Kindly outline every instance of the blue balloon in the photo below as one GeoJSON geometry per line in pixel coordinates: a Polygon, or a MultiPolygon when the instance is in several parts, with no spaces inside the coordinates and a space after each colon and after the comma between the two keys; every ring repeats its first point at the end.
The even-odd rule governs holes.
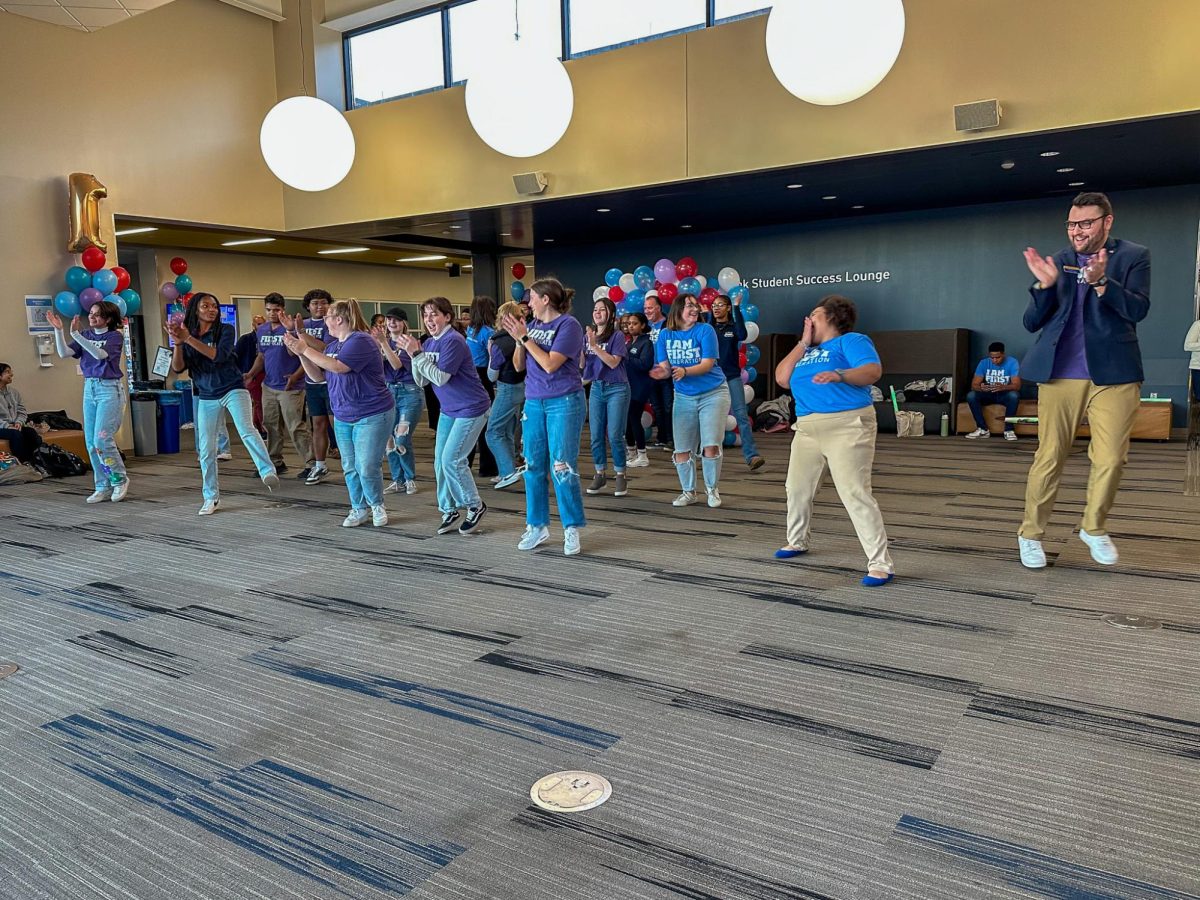
{"type": "Polygon", "coordinates": [[[700,282],[695,277],[689,277],[681,280],[678,284],[678,291],[680,295],[685,294],[690,294],[697,297],[701,290],[700,282]]]}
{"type": "Polygon", "coordinates": [[[115,291],[118,283],[118,279],[115,273],[108,269],[100,269],[92,275],[91,285],[106,295],[111,294],[115,291]]]}
{"type": "Polygon", "coordinates": [[[750,344],[745,346],[747,364],[752,366],[757,364],[757,363],[761,357],[761,349],[756,345],[750,344]]]}
{"type": "Polygon", "coordinates": [[[54,298],[54,307],[60,315],[67,317],[73,317],[82,314],[82,308],[76,294],[70,291],[61,291],[54,298]]]}
{"type": "Polygon", "coordinates": [[[618,310],[623,314],[627,314],[644,311],[642,302],[631,302],[627,297],[622,302],[618,310]]]}
{"type": "Polygon", "coordinates": [[[513,281],[510,287],[510,295],[514,301],[519,302],[524,298],[525,290],[525,285],[520,281],[513,281]]]}
{"type": "Polygon", "coordinates": [[[64,278],[67,287],[70,292],[75,294],[92,285],[92,276],[86,269],[80,266],[72,266],[66,272],[64,278]]]}
{"type": "Polygon", "coordinates": [[[140,295],[130,287],[120,292],[121,298],[126,302],[126,315],[136,315],[140,310],[141,302],[140,295]]]}
{"type": "Polygon", "coordinates": [[[625,294],[625,301],[635,305],[634,309],[640,311],[643,307],[646,293],[645,289],[637,288],[625,294]]]}
{"type": "Polygon", "coordinates": [[[605,283],[610,287],[617,286],[623,273],[622,269],[614,267],[609,269],[605,275],[605,283]]]}
{"type": "Polygon", "coordinates": [[[736,446],[738,435],[733,431],[726,431],[724,436],[723,445],[726,447],[732,447],[736,446]]]}
{"type": "Polygon", "coordinates": [[[110,293],[103,297],[103,301],[111,303],[116,306],[121,311],[121,315],[125,316],[125,309],[126,305],[124,299],[118,294],[109,292],[110,293]]]}
{"type": "Polygon", "coordinates": [[[741,308],[742,315],[747,322],[757,322],[760,314],[760,310],[755,304],[749,303],[742,303],[741,308]]]}
{"type": "Polygon", "coordinates": [[[637,266],[633,273],[637,288],[641,289],[643,292],[651,289],[654,285],[655,277],[653,269],[647,265],[637,266]]]}
{"type": "Polygon", "coordinates": [[[742,285],[736,285],[727,293],[731,300],[743,303],[749,299],[749,289],[742,285]]]}
{"type": "Polygon", "coordinates": [[[752,365],[747,364],[745,370],[748,375],[748,383],[752,383],[757,379],[758,375],[756,368],[752,365]]]}

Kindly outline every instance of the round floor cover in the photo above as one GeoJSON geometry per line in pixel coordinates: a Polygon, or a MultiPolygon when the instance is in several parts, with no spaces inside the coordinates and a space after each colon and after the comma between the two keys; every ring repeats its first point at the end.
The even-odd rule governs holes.
{"type": "Polygon", "coordinates": [[[539,780],[530,788],[530,797],[537,806],[550,811],[568,813],[585,811],[599,806],[610,797],[612,790],[611,784],[603,777],[597,774],[579,771],[565,771],[548,775],[539,780]]]}

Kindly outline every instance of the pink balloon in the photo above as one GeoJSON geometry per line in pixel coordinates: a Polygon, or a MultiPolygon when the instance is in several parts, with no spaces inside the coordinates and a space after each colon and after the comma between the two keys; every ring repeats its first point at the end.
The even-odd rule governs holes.
{"type": "Polygon", "coordinates": [[[744,384],[748,384],[750,380],[748,370],[742,368],[741,373],[741,379],[744,384]]]}
{"type": "Polygon", "coordinates": [[[89,310],[94,304],[103,300],[104,294],[99,290],[93,287],[89,287],[82,290],[78,296],[80,304],[83,310],[89,310]]]}
{"type": "Polygon", "coordinates": [[[160,293],[163,298],[169,302],[173,302],[177,300],[179,296],[179,290],[173,282],[164,282],[160,289],[160,293]]]}

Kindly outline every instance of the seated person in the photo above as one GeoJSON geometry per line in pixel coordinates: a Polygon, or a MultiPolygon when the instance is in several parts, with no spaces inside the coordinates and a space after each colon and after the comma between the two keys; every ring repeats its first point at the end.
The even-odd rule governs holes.
{"type": "MultiPolygon", "coordinates": [[[[977,426],[976,430],[966,435],[967,439],[990,438],[990,431],[983,416],[982,405],[987,404],[1004,404],[1007,418],[1015,417],[1018,408],[1021,380],[1019,376],[1019,362],[1006,354],[1003,342],[993,342],[988,349],[988,357],[980,361],[972,381],[971,389],[966,398],[977,426]]],[[[1006,421],[1004,435],[1005,440],[1014,441],[1018,438],[1012,424],[1006,421]]]]}
{"type": "Polygon", "coordinates": [[[43,441],[37,431],[29,425],[27,412],[19,392],[11,386],[14,376],[12,365],[0,362],[0,442],[6,442],[12,454],[21,462],[29,462],[43,441]]]}

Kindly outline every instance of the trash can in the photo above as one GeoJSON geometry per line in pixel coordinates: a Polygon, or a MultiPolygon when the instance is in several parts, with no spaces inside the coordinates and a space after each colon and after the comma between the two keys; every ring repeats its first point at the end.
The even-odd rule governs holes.
{"type": "Polygon", "coordinates": [[[157,436],[158,454],[171,454],[178,453],[180,449],[180,414],[182,399],[181,393],[177,391],[162,391],[156,393],[157,403],[157,436]]]}
{"type": "Polygon", "coordinates": [[[181,392],[180,418],[179,419],[181,427],[186,426],[192,423],[194,419],[192,382],[180,379],[174,382],[172,386],[175,390],[181,392]]]}
{"type": "Polygon", "coordinates": [[[130,397],[135,456],[154,456],[158,453],[157,432],[157,406],[155,393],[142,391],[133,393],[130,397]]]}

